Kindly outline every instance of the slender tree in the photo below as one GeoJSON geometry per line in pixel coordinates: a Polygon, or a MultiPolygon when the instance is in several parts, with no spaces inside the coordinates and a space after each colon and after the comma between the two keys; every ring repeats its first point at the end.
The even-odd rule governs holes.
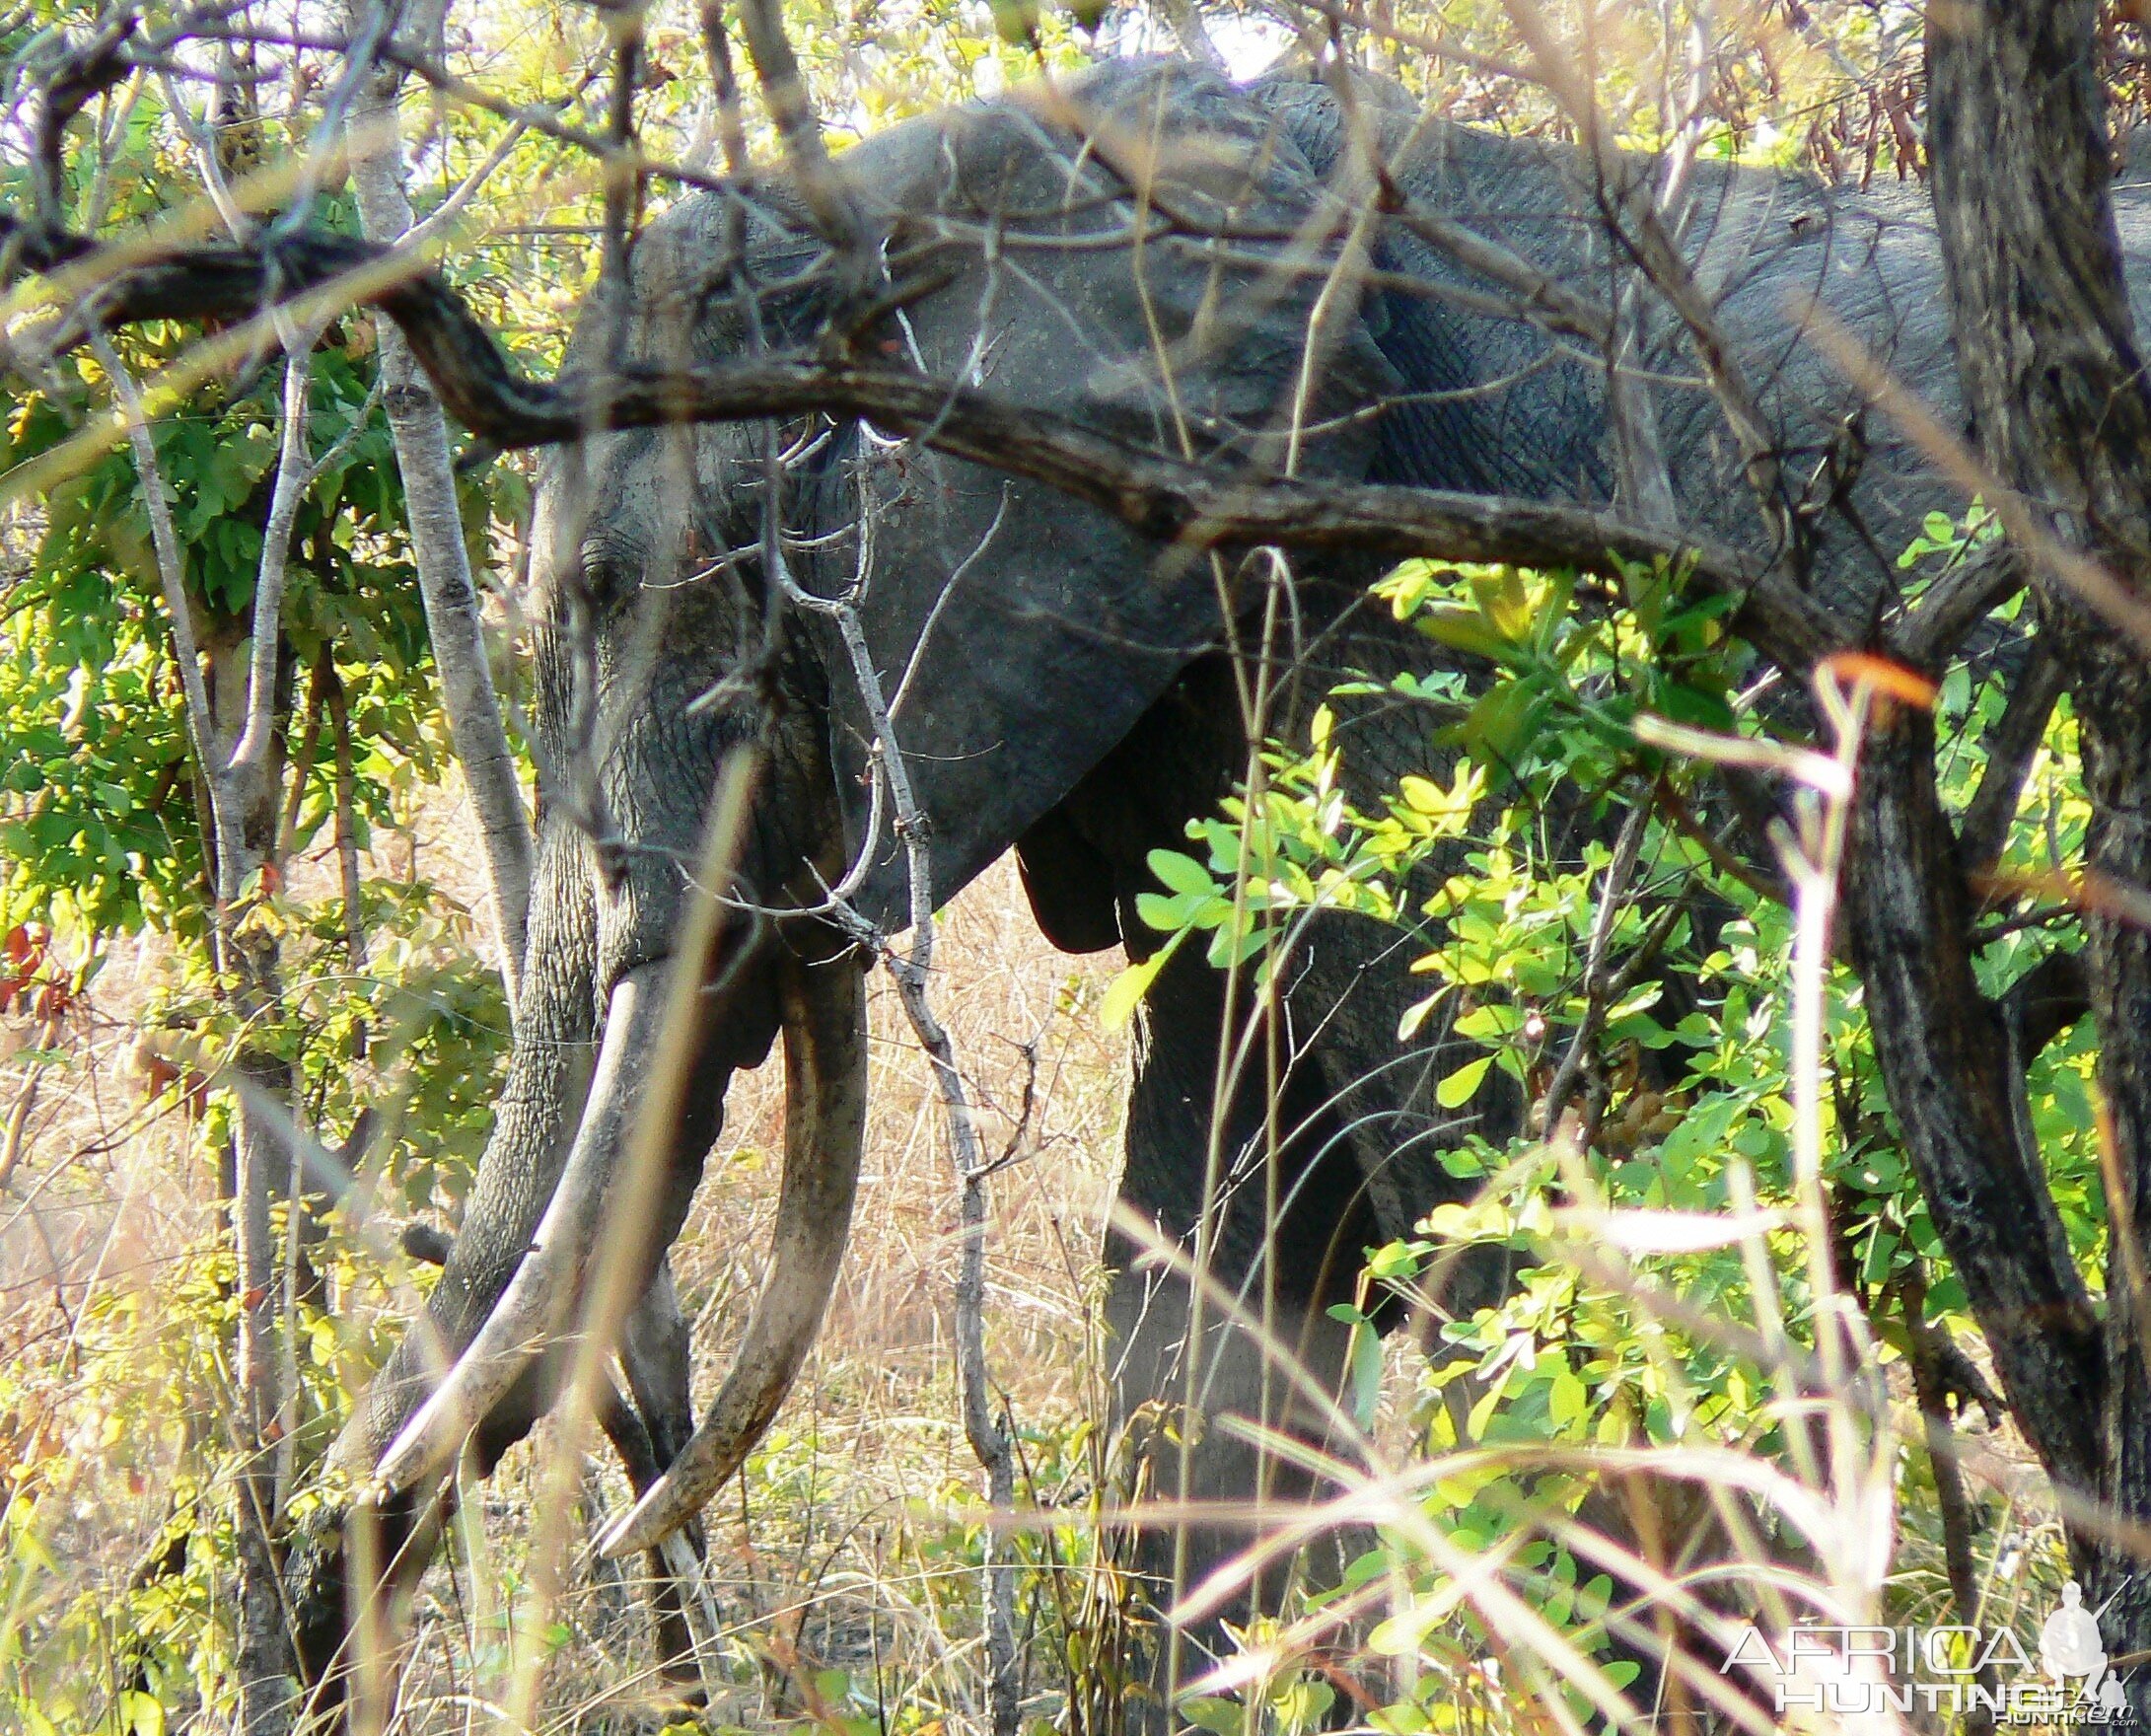
{"type": "MultiPolygon", "coordinates": [[[[489,666],[480,608],[465,539],[447,424],[441,402],[399,327],[382,321],[380,361],[385,404],[403,487],[413,556],[428,623],[442,703],[478,823],[510,1007],[516,1002],[527,921],[533,850],[530,825],[489,666]]],[[[397,106],[404,76],[394,65],[373,63],[385,31],[372,29],[382,10],[362,2],[351,10],[352,73],[361,83],[347,125],[350,168],[364,232],[371,240],[394,244],[410,230],[413,216],[407,193],[397,106]]],[[[445,0],[420,0],[399,18],[404,33],[419,42],[436,38],[447,15],[445,0]]]]}
{"type": "MultiPolygon", "coordinates": [[[[1956,0],[1928,11],[1929,146],[1961,376],[1979,450],[2001,488],[2014,492],[2019,548],[2039,568],[2038,624],[2079,718],[2093,818],[2084,873],[2090,998],[2098,1020],[2111,1232],[2103,1323],[2072,1297],[2024,1317],[2016,1331],[2044,1340],[2035,1387],[2012,1394],[2057,1483],[2082,1498],[2074,1545],[2113,1655],[2151,1649],[2151,1583],[2137,1539],[2151,1515],[2151,1323],[2144,1289],[2143,1209],[2151,1191],[2151,936],[2108,889],[2151,886],[2151,388],[2127,300],[2109,190],[2112,159],[2096,6],[2089,0],[1956,0]]],[[[2151,1670],[2129,1677],[2138,1716],[2151,1713],[2151,1670]]]]}

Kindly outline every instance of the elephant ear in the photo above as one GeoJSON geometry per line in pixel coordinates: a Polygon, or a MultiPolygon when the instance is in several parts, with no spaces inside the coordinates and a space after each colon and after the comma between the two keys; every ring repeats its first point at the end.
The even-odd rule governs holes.
{"type": "MultiPolygon", "coordinates": [[[[882,347],[930,371],[1174,456],[1200,456],[1228,470],[1293,460],[1301,474],[1361,476],[1374,455],[1367,423],[1348,414],[1389,391],[1393,377],[1358,319],[1361,261],[1344,253],[1351,221],[1272,115],[1222,78],[1183,64],[1120,63],[1003,102],[961,108],[871,139],[842,161],[897,251],[933,244],[956,258],[953,279],[877,335],[882,347]]],[[[1118,742],[1193,657],[1221,641],[1228,614],[1260,601],[1260,580],[1239,581],[1205,555],[1144,542],[1105,515],[1046,488],[857,429],[824,466],[813,523],[826,533],[867,512],[871,534],[864,628],[932,843],[933,902],[944,902],[1026,832],[1118,742]]],[[[847,662],[832,637],[829,653],[839,787],[863,791],[871,730],[847,662]]],[[[885,824],[859,905],[875,920],[901,925],[911,903],[905,854],[885,824]]],[[[829,591],[856,580],[857,544],[837,540],[808,581],[829,591]]],[[[858,846],[868,806],[862,794],[849,818],[858,846]]]]}

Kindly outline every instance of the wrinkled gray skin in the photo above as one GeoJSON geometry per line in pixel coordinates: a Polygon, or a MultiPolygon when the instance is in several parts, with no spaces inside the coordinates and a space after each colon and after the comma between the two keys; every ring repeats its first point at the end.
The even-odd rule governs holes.
{"type": "MultiPolygon", "coordinates": [[[[856,579],[861,499],[875,524],[859,611],[929,830],[937,904],[1014,845],[1042,928],[1069,950],[1157,946],[1132,913],[1150,848],[1175,846],[1246,770],[1248,739],[1228,644],[1253,645],[1271,608],[1281,658],[1268,729],[1290,736],[1339,673],[1431,668],[1444,654],[1353,601],[1374,569],[1349,561],[1295,561],[1289,599],[1264,560],[1214,568],[1165,553],[1049,490],[842,426],[791,469],[784,507],[799,582],[826,598],[856,579]]],[[[842,181],[892,254],[936,235],[958,239],[948,285],[870,334],[867,345],[1149,444],[1276,462],[1320,288],[1359,176],[1327,88],[1281,75],[1241,91],[1186,65],[1114,63],[1073,80],[1056,104],[1032,93],[893,127],[840,159],[842,181]],[[1126,181],[1150,158],[1176,208],[1309,240],[1077,248],[1026,245],[1127,224],[1126,181]],[[978,243],[1001,220],[996,263],[978,243]]],[[[753,427],[611,434],[546,463],[538,582],[540,741],[555,769],[597,762],[599,803],[551,801],[544,817],[516,1049],[488,1154],[429,1312],[369,1394],[334,1457],[363,1477],[441,1367],[468,1341],[532,1242],[579,1119],[589,1061],[614,984],[663,968],[719,760],[756,726],[754,705],[690,710],[760,639],[767,578],[753,555],[710,569],[759,537],[762,446],[753,427]],[[596,850],[576,823],[596,819],[611,838],[596,850]]],[[[1259,1029],[1211,1139],[1221,1036],[1247,1018],[1193,946],[1157,978],[1137,1043],[1121,1194],[1135,1216],[1189,1244],[1213,1184],[1212,1273],[1328,1382],[1342,1347],[1323,1305],[1348,1295],[1363,1248],[1398,1236],[1455,1190],[1436,1158],[1468,1128],[1513,1129],[1523,1106],[1498,1082],[1460,1113],[1438,1108],[1431,1087],[1470,1051],[1437,1018],[1399,1046],[1398,1018],[1424,988],[1398,934],[1333,916],[1297,941],[1276,1030],[1259,1029]]],[[[1329,300],[1303,414],[1308,429],[1384,400],[1304,443],[1301,472],[1604,502],[1612,473],[1601,375],[1522,321],[1486,313],[1484,285],[1397,223],[1381,225],[1369,262],[1425,288],[1348,286],[1329,300]]],[[[1825,193],[1803,179],[1699,167],[1687,249],[1802,479],[1844,452],[1858,400],[1795,331],[1788,301],[1816,293],[1951,424],[1957,404],[1940,263],[1917,192],[1825,193]]],[[[634,1397],[608,1419],[640,1487],[678,1449],[688,1427],[683,1336],[660,1259],[686,1212],[733,1069],[758,1063],[777,1032],[776,961],[834,958],[843,943],[820,922],[771,918],[729,931],[662,1200],[640,1254],[653,1278],[626,1360],[634,1397]]],[[[867,714],[829,622],[784,614],[764,772],[739,879],[763,905],[798,907],[866,848],[867,714]]],[[[1610,279],[1600,228],[1572,154],[1442,125],[1419,132],[1363,85],[1364,117],[1406,189],[1600,300],[1610,279]]],[[[1319,1437],[1323,1426],[1239,1331],[1214,1332],[1190,1371],[1184,1287],[1116,1241],[1111,1304],[1123,1418],[1155,1399],[1255,1415],[1319,1437]]],[[[666,213],[636,247],[631,352],[719,358],[751,344],[723,275],[729,207],[699,195],[666,213]]],[[[1884,612],[1900,577],[1892,561],[1928,506],[1950,504],[1880,413],[1865,414],[1851,513],[1818,512],[1818,582],[1831,602],[1884,612]]],[[[1701,388],[1664,387],[1656,404],[1675,491],[1694,526],[1758,550],[1764,536],[1721,418],[1701,388]]],[[[1340,705],[1343,759],[1360,800],[1448,762],[1433,710],[1362,700],[1340,705]]],[[[331,1536],[299,1549],[291,1572],[310,1664],[318,1672],[341,1632],[341,1562],[331,1536]]],[[[778,286],[814,259],[779,187],[764,186],[749,231],[753,279],[778,286]]],[[[1254,1453],[1214,1426],[1187,1458],[1185,1493],[1245,1500],[1257,1492],[1254,1453]]],[[[853,905],[889,931],[907,919],[906,859],[885,824],[853,905]]],[[[541,1358],[476,1432],[487,1468],[549,1402],[556,1369],[541,1358]]],[[[816,328],[812,288],[766,302],[770,342],[816,328]]],[[[2124,183],[2115,196],[2132,258],[2151,234],[2151,196],[2124,183]]],[[[1693,366],[1663,317],[1648,361],[1684,378],[1693,366]]],[[[618,339],[602,306],[576,338],[584,366],[618,339]]],[[[1183,1565],[1199,1575],[1235,1534],[1192,1532],[1183,1565]]],[[[1155,1491],[1181,1492],[1177,1449],[1151,1463],[1155,1491]]],[[[1462,1274],[1461,1307],[1502,1280],[1481,1267],[1462,1274]]],[[[1145,1558],[1165,1568],[1172,1542],[1150,1534],[1145,1558]]]]}

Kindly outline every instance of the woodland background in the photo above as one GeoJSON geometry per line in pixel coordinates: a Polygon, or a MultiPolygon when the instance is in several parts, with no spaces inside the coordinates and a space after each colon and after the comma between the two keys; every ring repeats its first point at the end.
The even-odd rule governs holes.
{"type": "MultiPolygon", "coordinates": [[[[270,822],[239,879],[187,752],[185,705],[140,441],[80,446],[83,403],[188,354],[197,329],[143,324],[0,408],[0,1722],[37,1733],[224,1727],[232,1717],[239,1498],[253,1478],[284,1505],[403,1318],[468,1183],[508,1038],[484,818],[452,753],[371,317],[338,316],[289,370],[276,357],[229,356],[151,424],[215,726],[242,733],[267,528],[291,531],[256,806],[270,822]],[[268,1076],[300,1138],[356,1177],[326,1210],[291,1211],[294,1176],[251,1168],[234,1077],[268,1076]],[[222,952],[210,911],[243,895],[275,968],[252,976],[222,952]],[[296,497],[273,498],[295,401],[310,456],[296,497]]],[[[1799,1559],[1827,1584],[1879,1577],[1890,1621],[2037,1628],[2067,1570],[2061,1531],[2034,1460],[1988,1389],[1980,1341],[1891,1129],[1850,973],[1831,966],[1811,1129],[1824,1143],[1822,1259],[1794,1191],[1793,916],[1771,888],[1696,842],[1676,798],[1581,864],[1542,861],[1535,818],[1553,788],[1691,775],[1625,726],[1642,709],[1702,729],[1735,727],[1745,670],[1713,610],[1641,583],[1618,615],[1574,611],[1565,578],[1407,564],[1388,582],[1398,613],[1474,616],[1505,669],[1466,736],[1473,762],[1453,787],[1408,779],[1389,814],[1338,833],[1322,757],[1277,766],[1263,848],[1276,877],[1379,873],[1492,789],[1509,798],[1427,959],[1434,982],[1520,987],[1477,1016],[1488,1065],[1527,1069],[1521,1025],[1595,1022],[1611,1082],[1590,1151],[1460,1153],[1494,1181],[1485,1202],[1376,1258],[1373,1280],[1404,1284],[1445,1239],[1509,1239],[1542,1261],[1506,1308],[1439,1329],[1451,1359],[1367,1334],[1348,1399],[1394,1476],[1387,1614],[1315,1644],[1249,1635],[1256,1666],[1191,1710],[1217,1730],[1312,1730],[1348,1702],[1380,1728],[1555,1728],[1596,1715],[1587,1678],[1628,1681],[1602,1625],[1609,1585],[1587,1546],[1528,1517],[1578,1506],[1548,1448],[1693,1450],[1787,1475],[1786,1371],[1826,1291],[1856,1304],[1885,1400],[1857,1424],[1867,1470],[1832,1486],[1799,1559]],[[1651,936],[1701,975],[1702,1009],[1661,1023],[1650,990],[1587,1009],[1586,962],[1651,936]],[[1494,1614],[1457,1592],[1469,1561],[1498,1557],[1525,1614],[1494,1614]],[[1646,1088],[1637,1061],[1678,1037],[1694,1060],[1678,1090],[1646,1088]],[[1704,937],[1673,890],[1694,876],[1737,913],[1704,937]],[[1752,1198],[1775,1213],[1728,1239],[1693,1227],[1752,1198]],[[1758,1338],[1728,1343],[1710,1319],[1755,1322],[1758,1338]],[[1442,1394],[1468,1368],[1470,1406],[1442,1394]]],[[[949,1326],[957,1213],[925,1064],[880,983],[869,1177],[836,1306],[802,1390],[709,1523],[711,1726],[924,1733],[980,1727],[980,1481],[962,1431],[949,1326]]],[[[1025,1722],[1074,1728],[1106,1699],[1124,1599],[1095,1523],[1111,1472],[1094,1307],[1133,991],[1114,954],[1075,962],[1044,945],[1005,863],[945,913],[940,1003],[998,1151],[987,1249],[988,1364],[1019,1443],[1025,1722]]],[[[1560,134],[1560,106],[1513,72],[1514,19],[1488,0],[1291,9],[790,2],[784,15],[832,141],[1095,54],[1209,41],[1242,72],[1329,35],[1462,121],[1560,134]]],[[[440,63],[491,105],[409,87],[400,112],[415,213],[451,233],[443,266],[526,366],[548,375],[595,270],[607,186],[573,134],[603,132],[615,44],[606,13],[560,0],[463,0],[446,21],[440,63]]],[[[1920,10],[1878,0],[1669,1],[1604,13],[1600,96],[1622,142],[1655,148],[1697,113],[1701,151],[1853,181],[1923,175],[1920,10]]],[[[470,1505],[427,1591],[398,1729],[476,1729],[527,1700],[539,1730],[662,1725],[647,1628],[616,1571],[587,1562],[560,1599],[531,1601],[523,1567],[543,1430],[470,1505]]],[[[210,224],[233,185],[303,156],[334,56],[196,46],[184,76],[136,76],[93,103],[67,199],[108,225],[188,207],[210,224]]],[[[765,1077],[741,1090],[677,1267],[699,1342],[721,1355],[753,1292],[782,1088],[765,1077]]],[[[532,475],[524,457],[492,457],[456,474],[457,527],[522,789],[533,786],[518,720],[530,678],[516,624],[532,475]]],[[[2108,1232],[2085,1020],[2034,1063],[2026,1096],[2075,1257],[2096,1293],[2108,1232]]],[[[639,120],[651,150],[709,165],[719,152],[699,15],[663,3],[648,12],[639,120]]],[[[2065,699],[2032,760],[2001,866],[2036,880],[2080,860],[2088,812],[2065,699]]],[[[1146,918],[1230,950],[1229,833],[1166,861],[1146,918]]],[[[2002,711],[2001,687],[1960,667],[1935,693],[1946,796],[1970,800],[2002,711]]],[[[2076,909],[2049,898],[2002,914],[1978,967],[1994,991],[2081,941],[2076,909]]],[[[20,87],[43,39],[96,14],[36,0],[0,15],[0,55],[20,87]]],[[[2115,136],[2144,111],[2143,37],[2125,6],[2107,21],[2115,136]]],[[[1931,519],[1905,570],[1941,574],[1995,535],[1979,508],[1931,519]]],[[[570,1531],[588,1537],[624,1498],[610,1462],[593,1455],[570,1531]]],[[[305,6],[260,11],[300,39],[341,24],[305,6]]],[[[322,187],[328,221],[358,227],[351,187],[322,187]]],[[[0,200],[38,196],[9,153],[0,200]]]]}

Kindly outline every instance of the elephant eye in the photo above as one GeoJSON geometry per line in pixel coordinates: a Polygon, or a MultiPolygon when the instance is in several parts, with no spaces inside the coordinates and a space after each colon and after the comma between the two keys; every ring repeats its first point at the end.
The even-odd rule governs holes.
{"type": "Polygon", "coordinates": [[[591,607],[600,611],[616,606],[639,588],[639,563],[624,558],[621,550],[608,542],[585,544],[580,562],[581,578],[585,596],[591,607]]]}

